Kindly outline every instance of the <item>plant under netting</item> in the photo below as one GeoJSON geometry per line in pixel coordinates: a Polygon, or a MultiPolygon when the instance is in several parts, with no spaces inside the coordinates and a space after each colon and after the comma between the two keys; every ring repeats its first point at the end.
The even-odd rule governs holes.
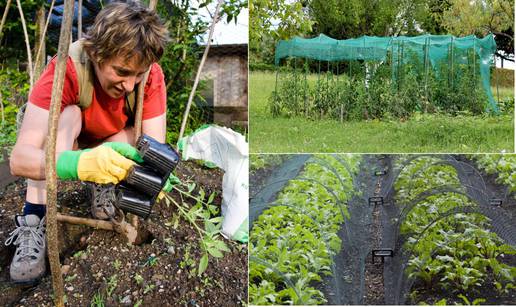
{"type": "Polygon", "coordinates": [[[499,113],[499,109],[492,96],[490,84],[490,71],[496,46],[492,34],[480,40],[474,36],[458,38],[448,35],[425,35],[414,37],[366,37],[344,40],[335,40],[321,34],[318,38],[309,39],[295,38],[289,41],[279,41],[276,50],[276,64],[285,63],[285,67],[277,70],[276,86],[269,100],[269,108],[273,115],[296,116],[300,115],[310,118],[330,118],[344,120],[353,120],[383,118],[405,118],[417,112],[427,113],[440,112],[452,114],[479,114],[485,112],[499,113]]]}

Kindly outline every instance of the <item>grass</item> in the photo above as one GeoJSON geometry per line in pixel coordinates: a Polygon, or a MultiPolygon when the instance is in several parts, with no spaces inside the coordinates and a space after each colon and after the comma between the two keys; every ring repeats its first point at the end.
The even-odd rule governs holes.
{"type": "MultiPolygon", "coordinates": [[[[512,115],[490,116],[468,116],[424,115],[416,116],[406,121],[379,121],[341,122],[333,120],[323,120],[315,121],[302,118],[273,118],[267,110],[267,101],[275,85],[275,74],[270,72],[251,72],[249,80],[249,113],[250,128],[249,132],[250,148],[252,153],[285,153],[308,152],[369,152],[373,153],[422,152],[432,153],[436,152],[457,153],[498,152],[503,151],[514,152],[514,124],[512,115]]],[[[513,89],[500,89],[500,96],[512,96],[513,89]]]]}

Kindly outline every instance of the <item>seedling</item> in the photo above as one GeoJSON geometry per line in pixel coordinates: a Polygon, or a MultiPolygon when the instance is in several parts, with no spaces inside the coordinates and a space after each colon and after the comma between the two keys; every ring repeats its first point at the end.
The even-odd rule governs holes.
{"type": "Polygon", "coordinates": [[[108,281],[107,286],[106,292],[108,297],[111,297],[112,294],[115,289],[116,289],[118,281],[117,278],[117,274],[115,274],[110,277],[108,281]]]}
{"type": "Polygon", "coordinates": [[[142,276],[137,273],[134,276],[134,278],[137,284],[141,285],[142,284],[144,280],[142,276]]]}
{"type": "Polygon", "coordinates": [[[104,299],[99,290],[93,297],[91,302],[91,306],[98,307],[103,307],[105,306],[104,299]]]}
{"type": "Polygon", "coordinates": [[[151,291],[155,288],[155,285],[151,284],[149,285],[147,285],[144,290],[144,294],[146,294],[151,291]]]}

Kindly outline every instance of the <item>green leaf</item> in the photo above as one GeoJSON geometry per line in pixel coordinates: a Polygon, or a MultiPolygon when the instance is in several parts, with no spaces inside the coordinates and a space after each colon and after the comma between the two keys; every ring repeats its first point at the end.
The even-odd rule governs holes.
{"type": "Polygon", "coordinates": [[[213,193],[211,193],[207,202],[207,204],[211,204],[213,201],[216,194],[214,191],[213,193]]]}
{"type": "Polygon", "coordinates": [[[198,272],[198,276],[199,276],[207,269],[208,263],[208,254],[204,254],[201,259],[199,263],[198,272]]]}
{"type": "Polygon", "coordinates": [[[223,256],[222,252],[219,249],[215,248],[208,248],[207,250],[209,254],[213,256],[214,257],[218,258],[222,258],[223,256]]]}
{"type": "Polygon", "coordinates": [[[196,185],[193,181],[192,183],[188,184],[188,192],[190,193],[195,189],[196,185]]]}
{"type": "Polygon", "coordinates": [[[222,251],[229,252],[230,252],[230,250],[225,243],[226,242],[224,242],[220,240],[216,240],[215,242],[214,240],[215,247],[222,251]]]}

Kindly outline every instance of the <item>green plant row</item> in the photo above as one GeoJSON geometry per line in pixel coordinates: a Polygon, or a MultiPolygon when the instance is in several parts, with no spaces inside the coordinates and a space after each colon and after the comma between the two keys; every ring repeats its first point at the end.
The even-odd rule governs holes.
{"type": "Polygon", "coordinates": [[[451,71],[446,60],[439,64],[437,70],[426,68],[415,57],[414,60],[397,68],[388,63],[350,62],[337,75],[334,70],[320,72],[317,82],[310,82],[304,77],[309,68],[306,62],[303,68],[297,65],[290,69],[288,73],[279,73],[277,88],[269,98],[269,109],[273,116],[302,116],[313,119],[328,118],[340,120],[348,120],[406,118],[416,113],[478,114],[484,113],[488,106],[488,99],[480,81],[478,62],[456,64],[451,71]]]}
{"type": "MultiPolygon", "coordinates": [[[[478,304],[484,302],[485,298],[481,297],[482,290],[496,291],[497,295],[504,295],[515,290],[516,268],[503,263],[500,259],[507,255],[516,255],[516,250],[502,241],[495,233],[489,231],[489,219],[483,215],[459,213],[438,219],[441,214],[458,207],[477,205],[462,194],[450,192],[431,196],[420,202],[410,210],[405,220],[401,221],[400,234],[407,236],[403,249],[411,253],[406,272],[409,278],[417,278],[410,292],[411,303],[446,304],[455,303],[478,304]]],[[[406,167],[395,184],[397,203],[401,205],[401,210],[420,193],[439,186],[460,184],[456,171],[452,166],[432,165],[437,159],[424,157],[416,159],[406,167]]]]}
{"type": "MultiPolygon", "coordinates": [[[[273,205],[262,213],[251,229],[249,247],[250,251],[249,302],[253,305],[294,304],[309,305],[326,303],[323,293],[315,287],[317,282],[321,282],[323,276],[332,275],[333,255],[339,251],[342,243],[337,234],[345,218],[350,218],[344,202],[351,197],[353,190],[352,176],[340,161],[331,156],[317,155],[311,158],[300,175],[288,183],[273,205]]],[[[340,157],[351,165],[352,172],[356,172],[358,168],[359,155],[340,157]]]]}
{"type": "Polygon", "coordinates": [[[479,168],[483,169],[489,174],[498,174],[497,182],[508,186],[510,192],[516,192],[516,155],[496,154],[491,154],[487,155],[470,155],[476,162],[479,168]]]}

